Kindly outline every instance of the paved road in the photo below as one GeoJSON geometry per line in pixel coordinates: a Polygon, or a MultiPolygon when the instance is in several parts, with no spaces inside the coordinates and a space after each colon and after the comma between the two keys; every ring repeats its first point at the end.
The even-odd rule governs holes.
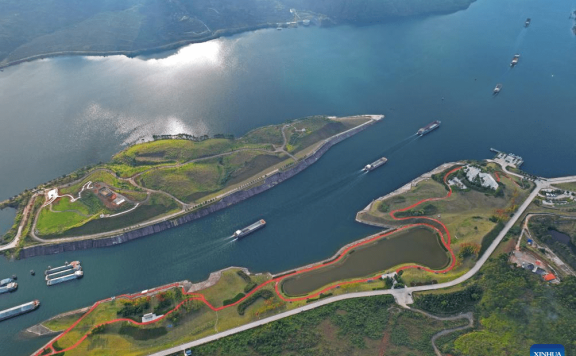
{"type": "Polygon", "coordinates": [[[153,354],[155,356],[163,356],[207,343],[247,330],[290,316],[331,303],[342,300],[381,295],[393,295],[396,301],[402,306],[406,306],[407,302],[411,302],[411,297],[413,292],[433,290],[441,289],[451,287],[461,283],[469,279],[476,274],[485,263],[511,228],[522,215],[541,189],[548,184],[538,180],[535,188],[525,201],[506,224],[503,229],[472,269],[465,274],[451,281],[445,283],[391,290],[383,290],[353,293],[326,298],[308,305],[301,307],[267,318],[247,324],[201,339],[187,343],[153,354]]]}

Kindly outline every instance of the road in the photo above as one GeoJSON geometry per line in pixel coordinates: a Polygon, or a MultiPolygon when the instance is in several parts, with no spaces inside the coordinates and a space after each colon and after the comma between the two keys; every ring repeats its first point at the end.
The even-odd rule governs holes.
{"type": "Polygon", "coordinates": [[[30,199],[23,212],[23,216],[20,224],[18,228],[17,233],[13,241],[6,245],[0,246],[0,252],[14,248],[18,246],[23,230],[26,225],[32,208],[34,204],[36,199],[39,194],[35,193],[30,199]]]}
{"type": "Polygon", "coordinates": [[[465,274],[451,281],[444,283],[432,285],[421,286],[390,290],[382,290],[353,293],[326,298],[308,305],[301,307],[270,317],[247,324],[216,334],[194,341],[190,342],[159,352],[151,354],[155,356],[163,356],[167,355],[207,343],[247,330],[264,325],[268,323],[328,304],[342,300],[382,295],[393,295],[398,304],[406,307],[407,301],[412,302],[412,292],[417,292],[442,289],[452,287],[464,282],[474,276],[486,262],[491,255],[511,228],[519,219],[542,188],[548,186],[547,183],[537,179],[535,188],[507,223],[499,234],[487,250],[477,262],[473,268],[465,274]]]}
{"type": "MultiPolygon", "coordinates": [[[[117,176],[115,172],[107,168],[97,168],[78,180],[62,185],[60,188],[71,186],[80,182],[89,175],[99,171],[110,173],[117,179],[128,182],[132,185],[141,189],[145,190],[148,194],[155,193],[166,195],[181,205],[181,210],[168,215],[162,216],[130,226],[112,231],[109,231],[87,235],[53,239],[44,239],[36,235],[36,223],[41,210],[40,208],[33,220],[33,225],[30,232],[30,236],[36,241],[51,244],[102,238],[119,235],[127,231],[149,226],[178,217],[200,206],[205,202],[198,204],[188,204],[181,201],[172,195],[164,191],[149,189],[138,184],[134,179],[150,171],[158,169],[175,168],[181,167],[188,164],[225,156],[244,151],[255,151],[264,152],[269,154],[278,153],[282,153],[292,157],[296,162],[299,160],[285,149],[288,143],[285,131],[291,125],[284,125],[281,130],[283,139],[283,143],[281,147],[274,147],[274,150],[269,150],[257,148],[242,148],[218,154],[193,159],[186,162],[167,165],[151,168],[135,174],[128,178],[122,178],[117,176]]],[[[383,119],[384,115],[359,115],[370,117],[370,120],[348,130],[332,136],[321,142],[327,142],[359,127],[372,124],[383,119]]],[[[214,201],[219,200],[230,194],[235,192],[240,188],[235,188],[225,192],[217,197],[210,200],[214,201]]],[[[18,244],[12,244],[1,247],[0,251],[9,249],[14,247],[18,244]]],[[[256,178],[253,177],[249,179],[251,183],[264,177],[261,175],[256,178]]],[[[244,190],[245,185],[239,187],[244,190]]]]}

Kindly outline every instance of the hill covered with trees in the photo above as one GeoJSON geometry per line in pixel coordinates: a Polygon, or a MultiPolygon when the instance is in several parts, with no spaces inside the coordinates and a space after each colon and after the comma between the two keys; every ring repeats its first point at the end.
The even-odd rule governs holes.
{"type": "Polygon", "coordinates": [[[28,59],[61,54],[119,54],[134,55],[144,52],[175,48],[187,43],[204,41],[228,34],[265,27],[277,26],[277,24],[307,19],[318,25],[349,23],[372,23],[400,17],[438,13],[449,13],[467,8],[473,0],[438,0],[434,1],[420,0],[214,0],[206,1],[184,0],[95,0],[91,1],[73,0],[47,0],[36,2],[13,0],[0,0],[0,67],[28,59]]]}

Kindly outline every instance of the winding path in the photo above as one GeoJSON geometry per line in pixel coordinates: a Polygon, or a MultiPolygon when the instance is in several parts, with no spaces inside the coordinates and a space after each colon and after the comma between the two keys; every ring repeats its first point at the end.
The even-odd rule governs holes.
{"type": "MultiPolygon", "coordinates": [[[[327,291],[348,284],[365,282],[379,279],[380,275],[368,278],[336,283],[308,296],[293,298],[284,296],[279,289],[280,283],[285,279],[292,276],[335,264],[345,256],[351,250],[397,232],[417,226],[426,226],[435,230],[442,236],[442,240],[449,249],[450,238],[445,239],[444,234],[448,232],[447,228],[440,222],[445,232],[431,225],[423,223],[406,225],[395,230],[379,234],[350,246],[341,252],[338,257],[327,263],[319,264],[274,278],[259,285],[241,299],[232,304],[216,307],[206,300],[203,294],[194,292],[188,293],[182,285],[176,284],[167,287],[181,287],[184,296],[190,296],[163,316],[151,322],[143,323],[124,318],[111,320],[94,327],[120,322],[127,322],[137,325],[147,325],[163,319],[180,308],[186,302],[191,300],[200,301],[213,311],[218,311],[238,305],[267,285],[274,284],[274,288],[278,297],[283,300],[289,302],[304,300],[314,298],[327,291]]],[[[305,310],[311,309],[330,302],[364,296],[391,294],[397,299],[406,300],[410,295],[405,294],[407,289],[396,289],[346,294],[324,299],[311,305],[294,309],[290,311],[236,328],[237,332],[261,325],[260,322],[264,320],[273,321],[296,313],[305,310]]],[[[39,355],[47,348],[53,351],[45,355],[54,355],[53,343],[60,339],[74,328],[101,303],[113,300],[109,298],[98,302],[85,314],[35,355],[39,355]]],[[[445,199],[451,196],[452,191],[449,186],[449,192],[445,197],[426,199],[408,207],[391,213],[393,217],[395,212],[410,209],[427,201],[445,199]]],[[[86,334],[71,346],[61,351],[69,351],[77,347],[90,333],[86,334]]],[[[131,295],[125,295],[118,297],[132,299],[143,295],[142,293],[131,295]]],[[[458,167],[445,174],[444,180],[445,184],[448,176],[462,167],[458,167]]],[[[420,268],[431,271],[424,267],[414,265],[403,267],[397,270],[408,268],[420,268]]],[[[213,335],[220,337],[228,335],[231,329],[222,333],[213,335]]],[[[446,269],[450,270],[454,266],[454,262],[446,269]]],[[[146,292],[155,292],[161,289],[146,292]]],[[[441,285],[434,285],[430,287],[441,285]]]]}
{"type": "MultiPolygon", "coordinates": [[[[523,203],[511,217],[486,251],[469,271],[463,275],[451,281],[439,284],[388,290],[379,290],[364,292],[352,293],[325,298],[308,305],[240,326],[202,339],[187,343],[159,352],[153,355],[167,355],[209,342],[240,332],[253,328],[308,310],[341,300],[381,295],[393,295],[397,302],[403,306],[412,301],[412,293],[421,291],[436,290],[454,286],[463,282],[475,275],[486,262],[510,229],[518,220],[542,188],[548,186],[547,182],[537,179],[535,188],[523,203]]],[[[346,284],[368,282],[366,281],[378,279],[380,276],[364,279],[337,283],[307,297],[295,298],[289,298],[282,295],[279,290],[279,284],[283,279],[315,269],[325,267],[337,262],[351,249],[370,242],[392,233],[418,225],[428,225],[426,224],[412,224],[387,233],[377,235],[347,248],[333,261],[303,269],[271,279],[258,286],[235,303],[218,307],[211,305],[201,293],[188,293],[181,284],[170,285],[142,293],[118,296],[124,298],[132,299],[164,289],[178,287],[182,288],[183,295],[190,296],[160,318],[150,322],[144,323],[137,322],[130,319],[115,319],[96,326],[121,322],[127,322],[137,325],[147,325],[163,319],[179,309],[186,302],[191,300],[200,301],[213,311],[219,311],[239,304],[267,285],[274,283],[275,291],[280,298],[286,301],[293,301],[314,298],[327,291],[346,284]]],[[[36,356],[41,354],[46,350],[50,351],[44,355],[56,355],[53,344],[68,333],[75,327],[100,304],[113,299],[109,298],[95,303],[88,312],[57,337],[52,340],[43,348],[34,354],[36,356]]],[[[423,200],[406,208],[391,212],[392,217],[396,219],[394,214],[399,211],[404,211],[412,208],[427,201],[442,199],[451,196],[451,187],[448,194],[442,198],[433,198],[423,200]]],[[[78,346],[89,336],[88,332],[74,344],[59,352],[72,350],[78,346]]],[[[429,225],[441,234],[443,243],[449,245],[450,239],[448,229],[440,222],[447,235],[447,241],[439,229],[429,225]]],[[[444,177],[444,183],[450,174],[461,168],[459,167],[447,173],[444,177]]],[[[433,341],[438,337],[457,330],[447,330],[442,334],[437,334],[433,341]]],[[[408,266],[398,269],[409,268],[416,268],[420,266],[408,266]]],[[[451,263],[448,269],[452,268],[455,263],[451,263]]],[[[440,353],[434,345],[436,353],[440,353]]]]}

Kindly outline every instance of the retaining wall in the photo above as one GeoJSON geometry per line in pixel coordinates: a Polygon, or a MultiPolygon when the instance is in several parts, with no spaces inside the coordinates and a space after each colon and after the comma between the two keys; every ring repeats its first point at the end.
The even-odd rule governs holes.
{"type": "Polygon", "coordinates": [[[21,258],[25,258],[43,255],[55,254],[64,252],[97,248],[108,247],[127,242],[173,228],[178,226],[201,218],[235,204],[267,190],[299,173],[314,163],[334,145],[355,134],[365,129],[378,121],[374,120],[360,126],[328,139],[319,149],[287,170],[278,172],[271,176],[266,178],[262,184],[248,189],[236,192],[225,197],[219,201],[197,211],[189,213],[181,217],[158,223],[120,234],[112,237],[96,239],[90,239],[53,244],[44,244],[22,249],[19,256],[21,258]]]}

